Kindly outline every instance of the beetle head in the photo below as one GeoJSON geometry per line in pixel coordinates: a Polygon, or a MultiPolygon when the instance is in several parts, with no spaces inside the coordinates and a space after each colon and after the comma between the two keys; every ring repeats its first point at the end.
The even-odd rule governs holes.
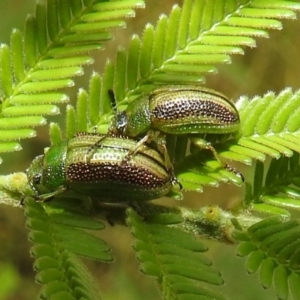
{"type": "Polygon", "coordinates": [[[27,176],[29,184],[31,188],[37,196],[38,195],[44,190],[43,184],[42,186],[43,173],[43,169],[44,155],[40,155],[34,159],[29,167],[26,171],[27,176]]]}
{"type": "Polygon", "coordinates": [[[128,122],[126,113],[124,110],[123,112],[119,112],[116,114],[115,121],[115,125],[119,134],[124,135],[126,135],[127,127],[128,122]]]}

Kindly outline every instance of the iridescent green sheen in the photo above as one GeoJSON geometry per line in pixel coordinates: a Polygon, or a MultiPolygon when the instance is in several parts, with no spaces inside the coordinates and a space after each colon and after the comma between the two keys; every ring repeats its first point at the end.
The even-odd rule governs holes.
{"type": "Polygon", "coordinates": [[[176,180],[166,165],[165,160],[161,153],[157,150],[145,144],[141,145],[136,149],[137,141],[126,137],[118,137],[87,133],[79,133],[75,137],[64,143],[51,147],[45,154],[38,157],[33,161],[27,172],[28,180],[38,199],[45,200],[50,198],[68,189],[83,195],[100,198],[108,198],[115,201],[148,200],[158,198],[163,196],[170,192],[176,180]],[[132,149],[136,152],[132,154],[132,149]]]}
{"type": "Polygon", "coordinates": [[[135,137],[145,133],[151,129],[157,130],[164,133],[175,134],[190,134],[209,133],[218,134],[231,133],[237,131],[240,125],[239,114],[234,104],[223,95],[215,91],[201,87],[189,86],[166,86],[153,91],[148,95],[144,95],[129,104],[126,110],[118,113],[112,124],[111,130],[131,137],[135,137]]]}

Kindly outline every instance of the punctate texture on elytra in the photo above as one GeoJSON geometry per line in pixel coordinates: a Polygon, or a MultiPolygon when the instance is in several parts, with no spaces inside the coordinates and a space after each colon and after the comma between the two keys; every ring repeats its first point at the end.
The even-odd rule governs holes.
{"type": "Polygon", "coordinates": [[[44,200],[54,195],[56,190],[69,189],[83,195],[102,198],[101,197],[125,201],[145,199],[146,200],[155,199],[164,196],[171,190],[174,179],[166,165],[164,158],[160,152],[146,144],[142,144],[136,150],[137,141],[126,137],[107,136],[103,135],[88,133],[80,133],[68,141],[62,143],[51,147],[45,154],[38,157],[33,161],[27,172],[28,179],[32,188],[36,192],[37,196],[44,200]],[[134,149],[134,154],[127,156],[134,149]]]}
{"type": "Polygon", "coordinates": [[[234,104],[223,95],[213,90],[192,86],[168,86],[156,89],[149,94],[141,96],[129,104],[125,111],[117,113],[116,117],[112,124],[112,130],[128,136],[135,137],[145,133],[151,129],[157,130],[163,133],[176,134],[192,134],[207,133],[220,134],[231,133],[237,131],[240,125],[240,121],[239,114],[234,104]]]}

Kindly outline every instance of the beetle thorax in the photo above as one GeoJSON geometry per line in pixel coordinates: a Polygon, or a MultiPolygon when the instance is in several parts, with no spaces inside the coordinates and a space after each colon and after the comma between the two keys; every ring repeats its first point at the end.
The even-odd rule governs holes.
{"type": "Polygon", "coordinates": [[[48,190],[52,191],[56,189],[61,186],[65,185],[66,177],[65,179],[66,174],[65,165],[67,150],[67,145],[65,142],[52,147],[51,147],[45,155],[44,162],[43,174],[42,179],[42,183],[48,190]]]}

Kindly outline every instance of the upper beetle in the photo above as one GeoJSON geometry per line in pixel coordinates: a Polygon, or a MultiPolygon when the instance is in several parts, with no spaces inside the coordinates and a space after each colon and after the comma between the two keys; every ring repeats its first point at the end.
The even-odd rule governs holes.
{"type": "MultiPolygon", "coordinates": [[[[130,103],[125,111],[117,112],[112,121],[110,132],[133,137],[144,135],[137,145],[137,148],[146,141],[151,135],[151,130],[157,130],[165,134],[171,134],[178,135],[187,134],[193,143],[197,146],[204,149],[209,149],[215,157],[223,166],[236,173],[242,177],[242,175],[233,168],[229,167],[220,160],[219,156],[213,146],[204,139],[199,136],[199,134],[223,134],[236,132],[239,128],[240,124],[240,120],[238,110],[232,102],[222,94],[210,89],[196,86],[191,86],[174,85],[170,86],[166,86],[155,89],[147,95],[143,95],[130,103]]],[[[112,91],[109,91],[114,102],[115,100],[112,91]]]]}
{"type": "Polygon", "coordinates": [[[231,133],[237,131],[240,125],[240,121],[239,114],[234,104],[222,94],[215,91],[201,87],[189,86],[167,86],[156,89],[149,94],[141,96],[134,101],[130,103],[125,111],[118,112],[113,120],[112,129],[117,131],[118,133],[132,137],[138,136],[152,129],[165,133],[172,134],[190,134],[209,133],[218,134],[231,133]]]}

